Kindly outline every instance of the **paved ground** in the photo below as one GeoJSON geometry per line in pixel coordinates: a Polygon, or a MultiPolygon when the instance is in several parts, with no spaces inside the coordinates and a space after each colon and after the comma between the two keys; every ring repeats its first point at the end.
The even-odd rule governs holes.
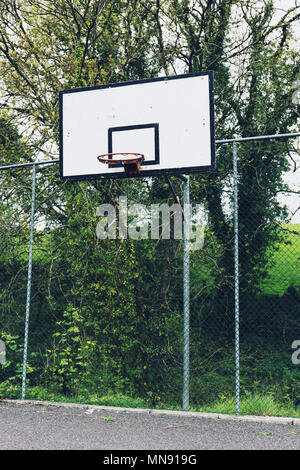
{"type": "Polygon", "coordinates": [[[264,418],[257,422],[252,419],[244,419],[208,417],[193,413],[179,413],[173,412],[165,413],[92,406],[65,406],[33,402],[22,402],[0,401],[0,450],[143,450],[184,450],[188,451],[209,450],[300,450],[300,420],[271,420],[264,418]]]}

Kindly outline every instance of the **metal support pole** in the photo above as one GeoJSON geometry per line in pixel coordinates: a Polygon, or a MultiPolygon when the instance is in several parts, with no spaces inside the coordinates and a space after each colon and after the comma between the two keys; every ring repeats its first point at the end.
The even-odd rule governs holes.
{"type": "Polygon", "coordinates": [[[32,276],[32,260],[33,244],[35,207],[35,198],[36,176],[36,165],[33,165],[32,172],[32,190],[31,211],[30,234],[29,258],[28,263],[27,293],[26,302],[25,324],[24,343],[23,362],[22,385],[22,400],[25,400],[26,379],[27,360],[28,340],[29,319],[30,309],[31,284],[32,276]]]}
{"type": "Polygon", "coordinates": [[[235,307],[235,382],[236,404],[236,415],[240,415],[240,370],[239,347],[239,245],[238,222],[238,178],[237,155],[237,143],[233,141],[233,187],[234,193],[233,197],[234,205],[234,285],[235,307]]]}
{"type": "Polygon", "coordinates": [[[189,264],[190,257],[189,250],[190,228],[190,199],[189,180],[189,176],[185,176],[183,186],[183,200],[184,222],[184,233],[183,256],[183,334],[183,410],[188,411],[189,409],[189,386],[190,368],[189,363],[190,357],[190,277],[190,262],[189,264]]]}

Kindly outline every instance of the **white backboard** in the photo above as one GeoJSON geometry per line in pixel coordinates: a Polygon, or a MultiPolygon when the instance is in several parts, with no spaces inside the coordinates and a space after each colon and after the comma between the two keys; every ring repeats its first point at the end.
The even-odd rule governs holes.
{"type": "Polygon", "coordinates": [[[115,166],[99,163],[96,156],[107,153],[125,152],[142,153],[145,157],[140,176],[148,176],[166,173],[173,174],[185,174],[214,169],[215,163],[213,84],[213,72],[163,77],[133,82],[125,82],[89,88],[60,91],[60,164],[61,178],[66,179],[122,178],[126,176],[123,167],[115,166]]]}

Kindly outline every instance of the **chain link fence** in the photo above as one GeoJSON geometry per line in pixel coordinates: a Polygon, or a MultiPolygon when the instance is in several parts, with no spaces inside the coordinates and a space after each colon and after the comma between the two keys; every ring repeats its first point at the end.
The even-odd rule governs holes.
{"type": "MultiPolygon", "coordinates": [[[[240,139],[218,142],[218,162],[223,162],[215,174],[192,176],[186,190],[192,207],[201,201],[203,212],[196,212],[196,223],[204,229],[204,244],[198,249],[186,251],[185,239],[109,239],[99,239],[95,231],[100,219],[96,211],[100,204],[109,204],[118,209],[119,195],[127,195],[128,205],[143,202],[144,206],[164,202],[170,205],[175,202],[167,181],[160,179],[145,180],[63,182],[59,180],[57,163],[6,168],[0,173],[2,191],[0,235],[1,253],[0,340],[7,357],[0,364],[0,393],[2,397],[56,400],[73,399],[93,403],[191,409],[240,414],[299,415],[300,385],[300,345],[299,305],[300,301],[300,225],[297,221],[297,199],[291,215],[285,208],[286,201],[278,197],[287,193],[293,202],[299,195],[289,180],[287,187],[271,187],[272,172],[281,170],[281,161],[272,159],[275,154],[286,159],[287,152],[286,141],[297,135],[287,135],[279,139],[240,139]]],[[[180,197],[186,183],[174,178],[175,191],[180,197]]],[[[295,165],[286,175],[299,180],[299,170],[295,165]]],[[[117,217],[114,222],[118,231],[121,219],[117,217]]]]}

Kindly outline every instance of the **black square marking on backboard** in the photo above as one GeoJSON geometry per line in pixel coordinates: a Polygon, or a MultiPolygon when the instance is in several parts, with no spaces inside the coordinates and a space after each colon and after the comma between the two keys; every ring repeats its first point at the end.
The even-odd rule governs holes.
{"type": "MultiPolygon", "coordinates": [[[[154,160],[145,160],[141,165],[155,165],[159,164],[160,160],[159,149],[159,123],[151,123],[149,124],[145,124],[125,126],[109,128],[108,131],[108,153],[114,153],[113,146],[113,133],[118,132],[136,130],[151,128],[153,128],[154,132],[154,160]]],[[[132,151],[133,153],[138,152],[138,149],[126,149],[126,151],[132,151]]],[[[109,165],[109,167],[122,167],[121,163],[116,165],[109,165]]]]}

